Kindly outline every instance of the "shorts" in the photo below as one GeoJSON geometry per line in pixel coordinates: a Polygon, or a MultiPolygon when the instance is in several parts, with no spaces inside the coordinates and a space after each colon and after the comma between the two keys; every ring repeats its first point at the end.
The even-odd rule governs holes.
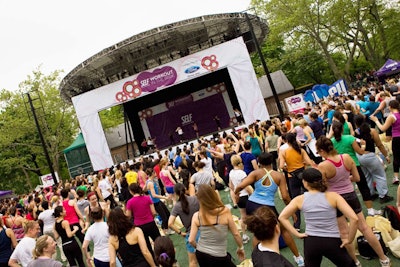
{"type": "Polygon", "coordinates": [[[247,204],[248,199],[248,195],[244,195],[246,196],[241,196],[239,199],[239,200],[237,204],[239,208],[245,209],[247,204]]]}
{"type": "Polygon", "coordinates": [[[390,126],[385,132],[386,136],[392,136],[392,126],[390,126]]]}
{"type": "MultiPolygon", "coordinates": [[[[340,195],[346,200],[346,201],[356,214],[360,213],[362,211],[362,207],[360,202],[358,198],[356,193],[353,191],[354,192],[343,194],[340,195]]],[[[344,214],[337,209],[337,217],[340,217],[344,214]]]]}
{"type": "MultiPolygon", "coordinates": [[[[187,234],[185,238],[185,241],[187,252],[191,253],[195,253],[196,251],[196,249],[190,244],[188,240],[189,238],[189,234],[187,234]]],[[[195,239],[196,243],[198,242],[200,235],[200,231],[198,231],[195,239]]]]}
{"type": "Polygon", "coordinates": [[[171,187],[165,187],[167,192],[167,193],[172,194],[174,194],[174,187],[173,186],[171,187]]]}
{"type": "Polygon", "coordinates": [[[271,206],[259,204],[249,200],[248,202],[247,200],[246,211],[247,215],[251,215],[260,207],[264,206],[268,207],[273,210],[277,217],[279,217],[279,213],[277,211],[275,206],[271,206]]]}

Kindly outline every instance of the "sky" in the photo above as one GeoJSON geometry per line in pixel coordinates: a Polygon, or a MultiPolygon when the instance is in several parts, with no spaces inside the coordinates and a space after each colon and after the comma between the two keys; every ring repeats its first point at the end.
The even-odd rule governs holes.
{"type": "Polygon", "coordinates": [[[21,82],[36,69],[40,68],[42,73],[49,74],[55,70],[64,70],[63,77],[82,62],[105,48],[132,36],[159,26],[204,15],[245,11],[249,6],[251,0],[201,0],[197,1],[183,0],[116,0],[110,1],[98,0],[0,0],[0,89],[16,90],[21,82]]]}

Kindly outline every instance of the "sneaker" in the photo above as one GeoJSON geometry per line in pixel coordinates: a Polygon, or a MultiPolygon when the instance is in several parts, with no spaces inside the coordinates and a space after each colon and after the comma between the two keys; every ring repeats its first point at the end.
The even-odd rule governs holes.
{"type": "Polygon", "coordinates": [[[247,244],[248,243],[250,239],[249,236],[248,236],[245,234],[243,234],[242,239],[243,244],[247,244]]]}
{"type": "Polygon", "coordinates": [[[383,204],[391,201],[395,199],[394,198],[390,196],[386,195],[384,197],[380,198],[378,199],[380,199],[380,203],[383,204]]]}
{"type": "Polygon", "coordinates": [[[394,177],[392,181],[392,184],[399,184],[399,178],[398,177],[394,177]]]}
{"type": "Polygon", "coordinates": [[[379,260],[382,267],[389,267],[391,266],[391,262],[389,258],[387,256],[386,258],[388,259],[381,261],[383,260],[379,260]]]}
{"type": "Polygon", "coordinates": [[[236,205],[235,203],[233,206],[234,209],[237,209],[238,207],[237,203],[236,205]]]}
{"type": "Polygon", "coordinates": [[[371,195],[371,200],[376,200],[379,196],[379,195],[375,193],[376,194],[371,195]]]}
{"type": "Polygon", "coordinates": [[[370,209],[368,209],[368,216],[382,215],[382,211],[380,210],[376,210],[372,208],[370,209]]]}
{"type": "Polygon", "coordinates": [[[164,230],[165,234],[167,235],[171,235],[175,234],[175,231],[174,231],[170,229],[166,230],[164,230]]]}
{"type": "Polygon", "coordinates": [[[362,267],[361,263],[362,262],[358,261],[355,263],[356,267],[362,267]]]}
{"type": "Polygon", "coordinates": [[[224,190],[225,192],[229,192],[230,190],[229,186],[228,188],[227,186],[224,190]]]}
{"type": "Polygon", "coordinates": [[[303,257],[300,255],[298,257],[294,256],[293,257],[295,261],[298,266],[299,267],[304,267],[305,265],[303,257]]]}

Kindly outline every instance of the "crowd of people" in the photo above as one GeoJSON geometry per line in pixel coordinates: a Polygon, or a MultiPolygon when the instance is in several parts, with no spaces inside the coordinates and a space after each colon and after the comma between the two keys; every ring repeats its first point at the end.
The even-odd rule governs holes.
{"type": "MultiPolygon", "coordinates": [[[[0,266],[63,266],[58,260],[66,262],[71,266],[178,266],[173,241],[168,237],[173,234],[183,237],[186,247],[189,266],[233,266],[246,258],[252,258],[254,266],[294,266],[320,266],[323,256],[338,266],[362,266],[355,253],[353,241],[358,228],[378,255],[380,266],[390,266],[390,260],[384,253],[376,237],[366,223],[362,205],[358,199],[357,190],[360,194],[368,215],[378,215],[382,212],[373,208],[373,201],[384,203],[394,201],[394,197],[389,195],[389,186],[399,184],[400,152],[400,128],[399,101],[394,94],[394,85],[400,92],[400,84],[389,80],[390,86],[378,86],[372,83],[367,87],[350,90],[347,95],[331,97],[307,106],[303,112],[289,115],[282,121],[277,118],[266,121],[257,121],[239,130],[231,130],[187,144],[157,152],[155,156],[143,156],[130,163],[122,163],[108,169],[80,176],[47,188],[11,199],[0,200],[0,266]],[[225,190],[232,203],[231,207],[240,210],[240,228],[235,224],[230,208],[222,201],[220,190],[225,190]],[[280,255],[278,242],[280,236],[293,254],[293,262],[280,255]],[[236,256],[228,250],[228,232],[237,245],[236,256]],[[280,214],[276,207],[277,191],[286,206],[280,214]],[[385,169],[392,161],[394,176],[387,181],[385,169]],[[245,255],[244,245],[251,240],[253,251],[251,255],[245,255]],[[304,247],[298,248],[293,238],[304,239],[304,247]],[[177,226],[178,216],[184,228],[177,226]],[[57,246],[60,258],[56,257],[57,246]]],[[[400,189],[396,200],[400,211],[400,189]]]]}

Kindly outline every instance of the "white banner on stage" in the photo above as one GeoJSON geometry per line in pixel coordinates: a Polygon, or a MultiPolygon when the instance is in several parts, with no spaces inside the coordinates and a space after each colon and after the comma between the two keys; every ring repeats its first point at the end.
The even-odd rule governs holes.
{"type": "Polygon", "coordinates": [[[134,75],[74,97],[72,99],[84,138],[91,162],[94,170],[99,170],[112,166],[113,162],[102,127],[98,112],[116,105],[163,90],[177,84],[206,75],[214,71],[227,68],[235,92],[246,123],[250,123],[256,120],[268,120],[269,116],[246,46],[241,37],[227,42],[157,67],[134,75]]]}

